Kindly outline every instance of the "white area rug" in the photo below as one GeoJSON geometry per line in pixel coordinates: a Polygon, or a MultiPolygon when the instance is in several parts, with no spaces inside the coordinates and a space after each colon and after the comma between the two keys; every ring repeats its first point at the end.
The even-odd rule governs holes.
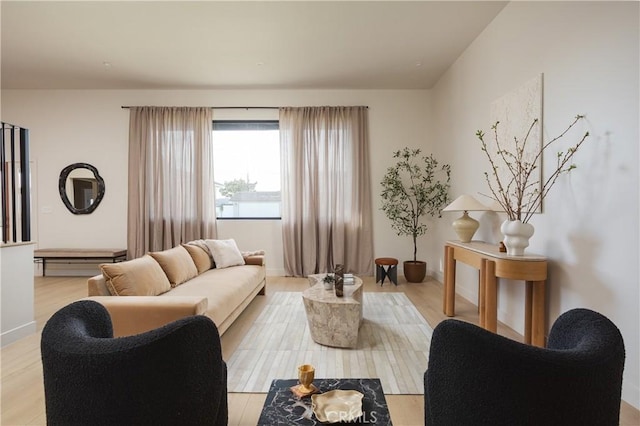
{"type": "Polygon", "coordinates": [[[331,348],[315,343],[310,336],[301,292],[275,292],[228,362],[228,392],[250,392],[267,393],[272,379],[297,379],[297,366],[305,363],[314,365],[316,369],[315,378],[380,378],[385,394],[424,394],[423,375],[427,367],[428,351],[432,333],[431,328],[404,293],[364,293],[363,322],[359,330],[358,347],[354,349],[331,348]]]}

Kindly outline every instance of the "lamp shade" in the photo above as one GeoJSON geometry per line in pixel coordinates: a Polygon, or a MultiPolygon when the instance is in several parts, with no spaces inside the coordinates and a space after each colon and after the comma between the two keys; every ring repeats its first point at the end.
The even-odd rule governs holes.
{"type": "Polygon", "coordinates": [[[470,195],[464,194],[455,199],[454,201],[443,209],[443,211],[485,211],[490,209],[470,195]]]}

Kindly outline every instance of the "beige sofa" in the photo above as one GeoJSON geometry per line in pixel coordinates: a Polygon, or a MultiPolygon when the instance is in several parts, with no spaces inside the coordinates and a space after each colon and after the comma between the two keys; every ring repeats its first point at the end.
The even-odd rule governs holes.
{"type": "Polygon", "coordinates": [[[266,294],[266,270],[263,252],[253,253],[242,253],[243,264],[219,268],[215,266],[211,253],[207,251],[203,241],[198,242],[188,243],[160,252],[153,252],[134,260],[112,264],[100,264],[103,273],[88,279],[88,299],[97,301],[105,306],[111,315],[116,336],[130,335],[153,329],[185,316],[203,314],[211,318],[222,335],[256,296],[266,294]]]}

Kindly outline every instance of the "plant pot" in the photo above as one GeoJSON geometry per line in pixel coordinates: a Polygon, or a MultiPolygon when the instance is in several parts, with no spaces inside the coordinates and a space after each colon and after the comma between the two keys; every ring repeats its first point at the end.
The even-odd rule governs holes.
{"type": "Polygon", "coordinates": [[[408,282],[419,283],[423,281],[426,275],[426,268],[427,264],[423,261],[404,261],[403,266],[404,276],[408,282]]]}
{"type": "Polygon", "coordinates": [[[502,223],[500,230],[504,236],[504,244],[507,250],[507,255],[519,256],[523,256],[525,248],[529,246],[529,240],[534,233],[534,226],[528,223],[523,223],[519,220],[511,221],[512,220],[507,220],[502,223]]]}

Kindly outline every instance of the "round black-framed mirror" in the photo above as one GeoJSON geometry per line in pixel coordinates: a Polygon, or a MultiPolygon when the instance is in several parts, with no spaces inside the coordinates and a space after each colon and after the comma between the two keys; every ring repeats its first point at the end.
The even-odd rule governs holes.
{"type": "Polygon", "coordinates": [[[105,182],[93,165],[86,163],[75,163],[66,167],[61,171],[59,179],[59,194],[64,204],[71,213],[76,214],[90,214],[96,209],[104,197],[105,189],[105,182]]]}

